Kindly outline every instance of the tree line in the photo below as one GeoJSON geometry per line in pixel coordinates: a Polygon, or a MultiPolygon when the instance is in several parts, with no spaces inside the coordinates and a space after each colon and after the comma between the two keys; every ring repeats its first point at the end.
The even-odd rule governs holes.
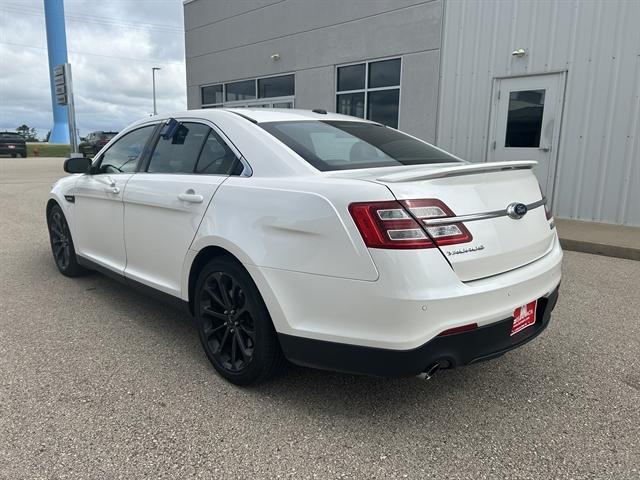
{"type": "MultiPolygon", "coordinates": [[[[28,142],[39,142],[37,134],[37,130],[25,124],[23,124],[16,128],[16,132],[28,142]]],[[[50,130],[49,130],[46,135],[43,141],[46,142],[49,140],[50,130]]]]}

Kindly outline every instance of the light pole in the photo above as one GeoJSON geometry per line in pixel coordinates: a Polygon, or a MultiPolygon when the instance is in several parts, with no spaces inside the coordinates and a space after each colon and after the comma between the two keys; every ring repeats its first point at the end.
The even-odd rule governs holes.
{"type": "Polygon", "coordinates": [[[159,67],[152,67],[152,73],[153,93],[153,116],[157,115],[156,100],[156,90],[155,77],[155,73],[157,70],[161,70],[161,68],[159,67]]]}

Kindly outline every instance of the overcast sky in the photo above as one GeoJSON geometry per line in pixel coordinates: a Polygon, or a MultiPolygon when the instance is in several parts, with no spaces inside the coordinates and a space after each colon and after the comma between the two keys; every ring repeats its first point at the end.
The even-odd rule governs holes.
{"type": "MultiPolygon", "coordinates": [[[[68,57],[72,66],[77,124],[82,136],[93,130],[118,130],[135,120],[149,115],[153,111],[152,98],[151,66],[158,66],[163,69],[156,73],[158,112],[186,109],[186,99],[182,0],[64,0],[65,8],[68,57]]],[[[36,128],[43,137],[52,125],[51,104],[43,0],[0,0],[0,130],[12,130],[23,124],[36,128]]]]}

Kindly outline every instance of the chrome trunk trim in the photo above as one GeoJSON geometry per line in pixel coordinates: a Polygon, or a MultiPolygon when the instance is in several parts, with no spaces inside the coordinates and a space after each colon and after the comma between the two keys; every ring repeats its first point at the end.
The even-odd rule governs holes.
{"type": "MultiPolygon", "coordinates": [[[[488,212],[464,215],[455,217],[437,218],[429,220],[423,220],[424,225],[428,227],[433,226],[447,225],[449,224],[475,221],[500,217],[508,215],[506,207],[505,209],[488,212]]],[[[526,205],[528,211],[532,210],[538,207],[545,205],[547,202],[546,196],[540,200],[526,205]]]]}

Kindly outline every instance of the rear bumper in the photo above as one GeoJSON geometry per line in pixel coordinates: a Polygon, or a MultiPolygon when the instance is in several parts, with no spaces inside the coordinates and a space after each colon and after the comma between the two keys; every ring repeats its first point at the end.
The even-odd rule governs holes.
{"type": "Polygon", "coordinates": [[[436,337],[419,347],[411,350],[394,350],[346,344],[280,334],[280,342],[285,356],[294,363],[311,367],[358,374],[392,377],[399,377],[417,375],[436,363],[440,364],[441,368],[450,368],[490,359],[523,345],[542,333],[549,323],[551,313],[557,303],[559,286],[549,295],[538,300],[537,318],[535,324],[512,336],[510,334],[513,318],[509,318],[486,325],[471,331],[440,337],[436,337]]]}
{"type": "Polygon", "coordinates": [[[424,252],[419,255],[411,251],[388,252],[383,250],[371,251],[381,276],[375,281],[364,281],[301,273],[246,265],[258,287],[268,308],[276,330],[280,334],[329,342],[388,350],[407,351],[421,347],[445,330],[473,323],[483,327],[511,317],[515,308],[537,298],[548,297],[560,283],[562,251],[556,238],[552,250],[542,258],[518,269],[488,278],[466,283],[461,282],[439,251],[424,252]]]}
{"type": "Polygon", "coordinates": [[[6,145],[0,145],[0,154],[26,154],[27,150],[26,146],[16,145],[15,148],[10,148],[6,145]]]}

